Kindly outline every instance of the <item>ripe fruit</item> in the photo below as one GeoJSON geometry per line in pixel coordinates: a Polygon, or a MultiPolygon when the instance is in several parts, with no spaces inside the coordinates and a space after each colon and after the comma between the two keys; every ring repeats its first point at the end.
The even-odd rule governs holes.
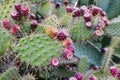
{"type": "Polygon", "coordinates": [[[63,31],[60,31],[57,36],[57,39],[60,41],[62,41],[66,39],[68,35],[66,35],[68,34],[63,31]]]}
{"type": "Polygon", "coordinates": [[[2,20],[3,28],[8,29],[10,28],[10,22],[11,24],[10,20],[3,20],[3,22],[2,20]]]}
{"type": "Polygon", "coordinates": [[[18,33],[20,31],[20,27],[16,24],[14,24],[11,29],[11,33],[14,34],[18,33]]]}
{"type": "Polygon", "coordinates": [[[78,80],[74,77],[70,77],[69,80],[78,80]]]}
{"type": "Polygon", "coordinates": [[[105,47],[101,49],[101,52],[104,53],[108,52],[108,48],[105,47]]]}
{"type": "Polygon", "coordinates": [[[92,23],[89,21],[90,22],[86,22],[86,26],[89,30],[92,26],[92,23]]]}
{"type": "Polygon", "coordinates": [[[102,17],[106,16],[106,12],[101,10],[100,13],[100,14],[102,17]]]}
{"type": "Polygon", "coordinates": [[[81,14],[80,9],[77,9],[73,11],[72,16],[75,17],[79,17],[81,14]]]}
{"type": "Polygon", "coordinates": [[[69,5],[68,4],[68,0],[65,0],[64,3],[65,6],[69,5]]]}
{"type": "Polygon", "coordinates": [[[67,13],[71,13],[73,10],[73,8],[69,6],[67,6],[66,9],[67,13]]]}
{"type": "Polygon", "coordinates": [[[94,35],[97,36],[97,37],[102,35],[102,32],[99,30],[95,30],[94,35]]]}
{"type": "Polygon", "coordinates": [[[97,14],[100,12],[100,8],[96,6],[93,6],[92,8],[92,12],[93,16],[99,15],[97,14]]]}
{"type": "Polygon", "coordinates": [[[73,43],[71,39],[69,38],[66,39],[62,42],[64,47],[68,47],[69,46],[73,43]]]}
{"type": "Polygon", "coordinates": [[[23,7],[22,5],[21,10],[22,15],[27,16],[29,14],[29,10],[28,7],[24,6],[23,7]]]}
{"type": "Polygon", "coordinates": [[[11,16],[14,20],[16,20],[20,19],[20,14],[16,11],[12,11],[11,16]]]}
{"type": "Polygon", "coordinates": [[[60,2],[57,2],[55,6],[56,8],[60,8],[61,4],[60,2]]]}
{"type": "Polygon", "coordinates": [[[77,79],[78,80],[83,80],[83,74],[79,72],[75,74],[75,76],[77,79]]]}
{"type": "Polygon", "coordinates": [[[99,68],[96,64],[94,67],[93,65],[93,70],[95,70],[95,71],[99,69],[99,68]]]}
{"type": "Polygon", "coordinates": [[[119,70],[117,76],[118,80],[120,80],[120,72],[119,70]]]}
{"type": "Polygon", "coordinates": [[[21,10],[21,4],[15,4],[14,6],[16,11],[20,12],[21,10]]]}
{"type": "Polygon", "coordinates": [[[53,38],[57,36],[58,32],[59,31],[55,28],[51,28],[50,31],[49,35],[53,38]]]}
{"type": "Polygon", "coordinates": [[[94,30],[100,30],[100,26],[101,25],[98,24],[94,25],[94,30]]]}
{"type": "Polygon", "coordinates": [[[85,12],[89,9],[85,6],[82,6],[80,9],[80,10],[82,13],[83,15],[84,13],[85,12]]]}
{"type": "Polygon", "coordinates": [[[56,66],[60,65],[58,64],[60,63],[58,58],[53,58],[50,62],[52,66],[56,67],[56,66]]]}
{"type": "Polygon", "coordinates": [[[72,46],[68,46],[66,49],[71,52],[74,53],[75,52],[75,48],[72,46]]]}
{"type": "Polygon", "coordinates": [[[109,71],[110,69],[110,74],[115,77],[116,75],[117,77],[118,72],[118,68],[115,66],[114,66],[110,67],[109,71]]]}
{"type": "Polygon", "coordinates": [[[29,18],[30,20],[34,20],[36,18],[35,14],[31,13],[30,12],[29,18]]]}
{"type": "Polygon", "coordinates": [[[36,20],[32,20],[31,23],[31,28],[34,29],[38,26],[38,22],[36,20]]]}
{"type": "Polygon", "coordinates": [[[62,58],[63,57],[66,59],[71,60],[73,57],[73,53],[70,51],[66,49],[65,50],[62,54],[62,58]]]}
{"type": "Polygon", "coordinates": [[[98,80],[96,76],[93,75],[89,77],[89,80],[98,80]]]}
{"type": "Polygon", "coordinates": [[[84,20],[87,22],[92,20],[91,14],[88,12],[87,11],[84,15],[84,20]]]}

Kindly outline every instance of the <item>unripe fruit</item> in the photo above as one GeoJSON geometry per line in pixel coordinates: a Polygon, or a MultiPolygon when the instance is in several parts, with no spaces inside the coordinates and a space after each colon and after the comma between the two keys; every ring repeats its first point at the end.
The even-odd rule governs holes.
{"type": "Polygon", "coordinates": [[[49,35],[53,38],[57,36],[58,32],[59,31],[55,28],[51,28],[49,35]]]}

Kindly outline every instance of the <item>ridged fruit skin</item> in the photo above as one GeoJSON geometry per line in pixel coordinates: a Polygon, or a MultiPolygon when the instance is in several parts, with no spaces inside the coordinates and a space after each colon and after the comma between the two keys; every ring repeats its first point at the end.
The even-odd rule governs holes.
{"type": "Polygon", "coordinates": [[[15,24],[14,24],[11,29],[11,33],[14,34],[18,33],[20,30],[20,29],[19,25],[15,24]]]}
{"type": "Polygon", "coordinates": [[[75,74],[75,76],[77,79],[78,80],[83,80],[83,74],[82,74],[79,72],[75,74]]]}
{"type": "Polygon", "coordinates": [[[10,28],[11,22],[10,20],[3,20],[2,23],[3,28],[8,29],[10,28]]]}
{"type": "Polygon", "coordinates": [[[112,66],[108,69],[110,70],[110,74],[115,77],[118,75],[118,71],[119,71],[117,67],[116,66],[112,66]]]}

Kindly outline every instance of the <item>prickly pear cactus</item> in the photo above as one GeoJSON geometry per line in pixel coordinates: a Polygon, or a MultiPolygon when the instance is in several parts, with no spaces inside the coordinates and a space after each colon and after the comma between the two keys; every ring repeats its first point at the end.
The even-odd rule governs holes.
{"type": "Polygon", "coordinates": [[[59,27],[60,26],[60,22],[58,18],[56,17],[58,16],[52,15],[48,17],[47,17],[45,21],[43,23],[44,27],[48,26],[48,25],[56,27],[59,27]]]}
{"type": "Polygon", "coordinates": [[[12,67],[14,68],[11,68],[9,69],[0,76],[0,80],[9,80],[7,79],[11,80],[15,80],[15,79],[19,80],[20,78],[20,76],[16,69],[17,68],[12,67]]]}
{"type": "Polygon", "coordinates": [[[0,18],[0,22],[5,19],[9,19],[10,17],[11,12],[14,8],[14,5],[12,4],[18,3],[25,4],[27,2],[24,0],[5,0],[4,2],[0,4],[0,14],[1,14],[0,18]]]}
{"type": "Polygon", "coordinates": [[[20,79],[23,80],[35,80],[35,77],[33,75],[29,74],[28,74],[24,76],[20,79]]]}
{"type": "Polygon", "coordinates": [[[58,42],[47,35],[43,34],[39,35],[41,34],[37,35],[32,35],[24,38],[19,41],[19,43],[16,48],[17,51],[21,60],[24,61],[29,64],[35,66],[42,66],[40,67],[46,66],[50,64],[50,59],[51,61],[52,57],[59,57],[63,51],[63,48],[61,43],[59,42],[58,42]]]}
{"type": "Polygon", "coordinates": [[[7,49],[8,48],[9,48],[12,41],[12,36],[11,35],[7,30],[3,29],[0,28],[0,38],[1,36],[0,41],[0,55],[2,55],[7,49]]]}
{"type": "Polygon", "coordinates": [[[70,30],[70,34],[71,38],[75,41],[82,41],[90,39],[90,37],[92,37],[94,33],[94,30],[93,29],[89,30],[86,28],[83,18],[81,16],[81,18],[74,20],[73,24],[71,26],[72,28],[70,30]]]}

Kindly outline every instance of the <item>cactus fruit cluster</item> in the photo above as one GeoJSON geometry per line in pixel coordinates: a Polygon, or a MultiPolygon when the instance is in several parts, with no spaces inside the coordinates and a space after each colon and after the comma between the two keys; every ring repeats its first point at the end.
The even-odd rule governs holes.
{"type": "Polygon", "coordinates": [[[120,41],[120,22],[119,20],[115,22],[109,19],[109,14],[107,10],[101,6],[97,0],[92,2],[90,0],[84,2],[83,0],[76,0],[76,2],[72,0],[6,0],[0,1],[0,59],[0,80],[120,80],[120,72],[119,68],[120,60],[120,45],[119,47],[120,41]]]}

